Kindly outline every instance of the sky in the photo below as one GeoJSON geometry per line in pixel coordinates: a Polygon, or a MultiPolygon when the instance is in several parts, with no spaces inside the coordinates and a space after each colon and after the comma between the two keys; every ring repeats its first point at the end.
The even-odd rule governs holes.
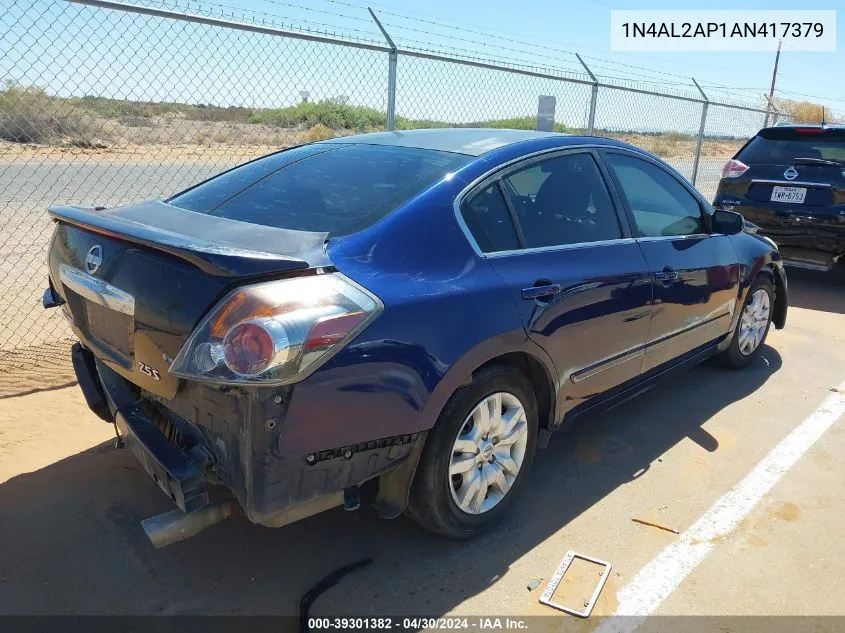
{"type": "MultiPolygon", "coordinates": [[[[277,108],[298,103],[304,90],[311,100],[338,98],[385,111],[387,56],[383,53],[255,34],[72,4],[64,0],[0,1],[0,78],[36,85],[60,96],[98,95],[125,99],[277,108]]],[[[698,97],[689,76],[694,75],[712,101],[742,102],[761,107],[770,82],[775,53],[615,53],[610,51],[609,23],[611,9],[669,9],[696,8],[693,2],[636,2],[632,0],[524,0],[505,2],[466,0],[130,0],[137,4],[292,29],[331,34],[382,44],[384,40],[365,7],[372,6],[399,48],[420,49],[585,78],[584,70],[573,53],[579,53],[601,81],[698,97]]],[[[535,114],[539,94],[556,97],[556,120],[568,126],[584,127],[589,109],[590,86],[400,56],[397,83],[397,113],[404,117],[461,123],[535,114]]],[[[836,115],[845,116],[845,50],[842,37],[842,10],[837,17],[838,52],[811,53],[782,50],[775,96],[825,103],[836,115]]],[[[620,130],[697,132],[702,106],[696,103],[602,88],[599,93],[596,127],[620,130]]],[[[710,106],[706,134],[747,137],[764,123],[760,114],[710,106]]],[[[710,0],[708,9],[794,9],[794,1],[710,0]]],[[[835,9],[837,1],[813,1],[811,9],[835,9]]]]}
{"type": "MultiPolygon", "coordinates": [[[[535,60],[547,57],[552,66],[555,59],[564,61],[567,67],[577,68],[577,61],[562,51],[579,52],[598,76],[625,76],[645,80],[680,82],[692,74],[701,83],[711,84],[713,99],[741,95],[758,100],[769,91],[775,54],[764,52],[614,53],[610,51],[609,27],[611,9],[703,9],[702,3],[685,0],[521,0],[517,3],[485,0],[380,0],[372,2],[361,0],[299,2],[311,6],[312,11],[303,11],[293,5],[297,0],[287,3],[270,0],[247,0],[243,5],[260,11],[341,25],[349,29],[366,27],[366,23],[352,18],[367,17],[357,6],[372,6],[393,33],[398,45],[411,38],[450,47],[490,51],[474,42],[488,40],[488,35],[498,35],[550,48],[533,47],[511,41],[501,42],[501,56],[535,60]],[[349,19],[327,15],[322,10],[348,14],[349,19]],[[742,91],[720,88],[716,86],[740,87],[742,91]],[[457,39],[445,39],[434,34],[451,35],[457,39]],[[408,20],[386,12],[408,15],[408,20]]],[[[845,5],[839,0],[812,0],[804,4],[791,0],[709,0],[705,5],[708,10],[731,9],[758,10],[841,9],[837,17],[837,52],[798,52],[785,46],[781,55],[775,94],[800,100],[812,95],[832,109],[845,113],[845,23],[845,5]]],[[[408,41],[410,47],[422,46],[416,41],[408,41]]],[[[687,89],[696,90],[687,80],[687,89]]]]}

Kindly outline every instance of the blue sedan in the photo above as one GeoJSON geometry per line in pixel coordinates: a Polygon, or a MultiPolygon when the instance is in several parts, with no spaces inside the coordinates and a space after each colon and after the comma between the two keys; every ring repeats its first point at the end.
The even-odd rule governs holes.
{"type": "Polygon", "coordinates": [[[369,498],[385,518],[406,513],[424,527],[451,538],[469,537],[497,521],[527,478],[535,452],[562,423],[623,401],[673,372],[714,356],[729,367],[746,367],[758,357],[771,324],[783,328],[787,310],[787,280],[775,243],[748,230],[739,214],[713,208],[686,180],[662,161],[635,147],[608,139],[525,131],[478,129],[438,129],[350,136],[284,150],[242,165],[169,198],[112,209],[51,207],[56,228],[49,256],[50,282],[44,296],[45,307],[61,307],[80,341],[71,350],[81,389],[93,411],[114,425],[146,469],[179,509],[144,523],[157,546],[180,540],[240,508],[255,523],[276,527],[338,505],[353,509],[369,498]],[[207,484],[223,484],[229,497],[211,502],[207,484]]]}

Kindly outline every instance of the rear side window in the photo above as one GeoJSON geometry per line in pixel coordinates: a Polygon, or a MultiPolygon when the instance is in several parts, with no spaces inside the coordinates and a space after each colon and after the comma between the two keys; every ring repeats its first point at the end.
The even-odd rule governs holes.
{"type": "Polygon", "coordinates": [[[682,236],[705,233],[700,206],[696,198],[668,172],[659,166],[635,157],[616,153],[607,153],[606,157],[617,177],[634,216],[638,237],[682,236]]]}
{"type": "Polygon", "coordinates": [[[462,208],[462,215],[467,226],[481,250],[486,253],[518,249],[519,245],[512,220],[501,191],[497,183],[494,183],[472,197],[462,208]]]}
{"type": "Polygon", "coordinates": [[[589,153],[576,153],[545,159],[507,176],[502,182],[514,205],[516,216],[523,234],[526,248],[546,247],[617,239],[623,237],[614,206],[595,161],[589,153]]]}
{"type": "Polygon", "coordinates": [[[813,131],[799,132],[787,128],[767,131],[766,136],[760,135],[756,136],[742,149],[737,158],[747,165],[768,164],[789,166],[798,158],[832,160],[845,164],[845,134],[836,132],[813,131]]]}
{"type": "Polygon", "coordinates": [[[345,234],[366,228],[415,195],[467,163],[471,157],[460,154],[402,147],[355,144],[316,144],[273,155],[282,156],[299,150],[308,150],[297,154],[296,159],[284,161],[275,170],[253,162],[226,173],[171,199],[170,204],[195,211],[225,218],[280,228],[317,232],[327,232],[331,235],[345,234]]]}

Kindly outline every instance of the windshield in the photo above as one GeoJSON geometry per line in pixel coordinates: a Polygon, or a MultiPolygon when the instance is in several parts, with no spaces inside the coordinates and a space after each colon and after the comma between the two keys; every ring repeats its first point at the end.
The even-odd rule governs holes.
{"type": "Polygon", "coordinates": [[[171,198],[168,203],[188,210],[231,219],[280,228],[317,232],[327,232],[331,235],[348,234],[369,226],[414,196],[470,161],[472,157],[461,154],[394,146],[319,143],[291,149],[256,160],[224,173],[171,198]]]}
{"type": "Polygon", "coordinates": [[[806,132],[796,132],[789,130],[778,134],[776,138],[757,136],[741,151],[737,158],[747,165],[762,164],[791,165],[797,159],[812,159],[834,161],[841,164],[845,164],[845,136],[841,133],[834,133],[822,131],[806,132]]]}

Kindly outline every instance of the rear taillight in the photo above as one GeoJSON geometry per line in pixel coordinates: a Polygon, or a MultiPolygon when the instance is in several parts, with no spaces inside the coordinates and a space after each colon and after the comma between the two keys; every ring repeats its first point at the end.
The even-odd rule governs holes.
{"type": "Polygon", "coordinates": [[[740,161],[735,159],[731,159],[723,166],[721,176],[723,178],[735,178],[740,176],[750,168],[740,161]]]}
{"type": "Polygon", "coordinates": [[[172,374],[187,378],[225,384],[285,384],[301,380],[329,359],[366,327],[382,311],[382,304],[376,297],[338,273],[333,273],[268,282],[242,287],[230,293],[201,321],[187,341],[170,368],[172,374]]]}
{"type": "Polygon", "coordinates": [[[229,330],[224,338],[223,345],[224,362],[231,371],[241,376],[256,376],[265,371],[279,353],[286,354],[288,341],[284,334],[277,340],[271,333],[266,320],[257,320],[253,322],[243,322],[236,325],[229,330]]]}

